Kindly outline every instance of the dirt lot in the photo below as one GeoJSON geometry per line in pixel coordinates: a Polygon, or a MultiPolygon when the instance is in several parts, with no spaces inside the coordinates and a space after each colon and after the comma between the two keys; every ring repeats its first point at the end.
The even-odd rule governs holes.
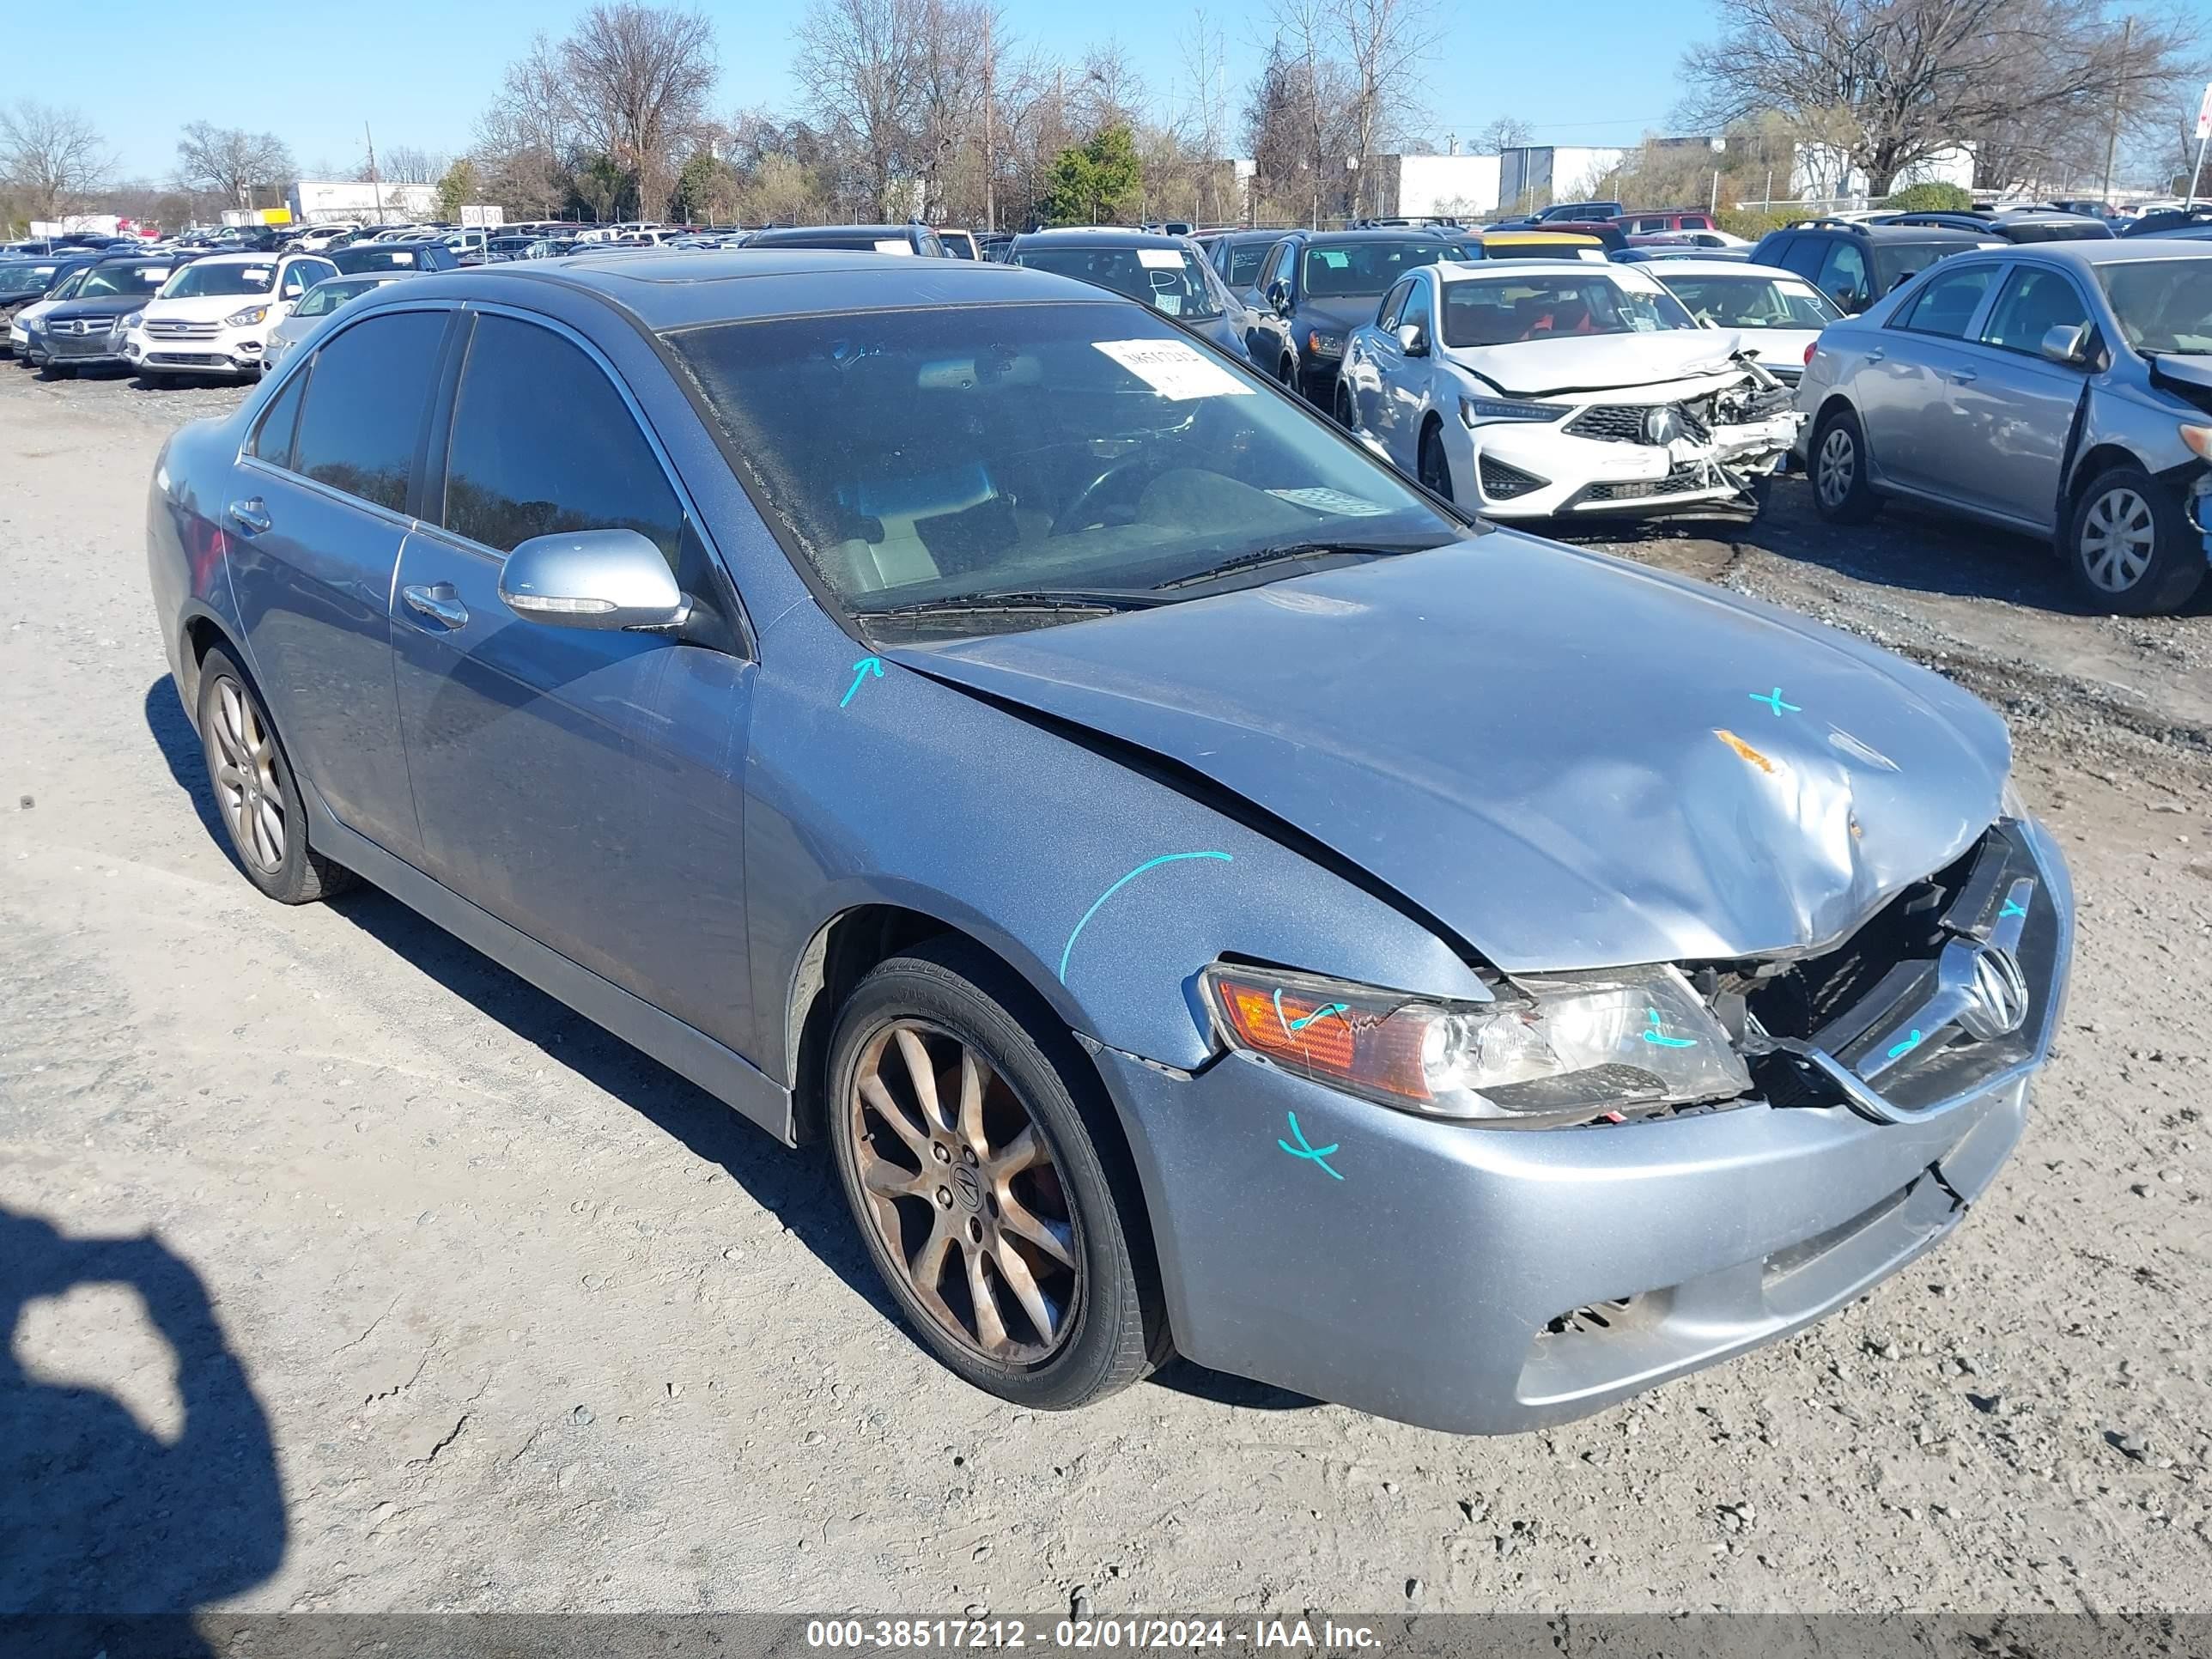
{"type": "Polygon", "coordinates": [[[374,892],[291,911],[258,899],[219,850],[196,745],[169,684],[144,587],[141,518],[153,452],[174,421],[228,407],[237,393],[39,381],[8,366],[0,382],[0,1329],[15,1327],[1,1384],[0,1607],[215,1603],[249,1608],[1135,1610],[2212,1608],[2212,611],[2140,623],[2080,617],[2033,546],[1892,516],[1847,536],[1821,527],[1795,483],[1743,541],[1663,538],[1620,550],[1815,613],[1944,669],[2005,709],[2020,742],[2022,781],[2069,848],[2082,909],[2075,995],[2026,1145],[1957,1237],[1907,1274],[1800,1338],[1551,1434],[1486,1443],[1422,1432],[1181,1366],[1080,1417],[1022,1414],[952,1381],[892,1323],[821,1163],[781,1152],[710,1100],[374,892]],[[49,1467],[39,1447],[89,1424],[115,1447],[106,1465],[49,1467]]]}

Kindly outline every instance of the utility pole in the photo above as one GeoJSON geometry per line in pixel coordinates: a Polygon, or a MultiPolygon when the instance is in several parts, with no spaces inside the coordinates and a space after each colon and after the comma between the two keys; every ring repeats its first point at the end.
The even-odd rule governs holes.
{"type": "Polygon", "coordinates": [[[369,180],[372,186],[374,220],[380,224],[384,219],[373,137],[373,132],[368,123],[364,121],[364,133],[367,143],[369,180]]]}
{"type": "Polygon", "coordinates": [[[993,40],[994,15],[987,5],[983,20],[983,157],[986,231],[995,231],[995,173],[994,141],[995,119],[994,93],[994,53],[993,40]]]}
{"type": "Polygon", "coordinates": [[[2123,46],[2120,61],[2121,76],[2116,83],[2112,118],[2105,161],[2103,180],[2103,199],[2109,204],[2112,196],[2115,155],[2123,113],[2126,70],[2130,58],[2133,18],[2131,14],[2124,20],[2123,46]]]}

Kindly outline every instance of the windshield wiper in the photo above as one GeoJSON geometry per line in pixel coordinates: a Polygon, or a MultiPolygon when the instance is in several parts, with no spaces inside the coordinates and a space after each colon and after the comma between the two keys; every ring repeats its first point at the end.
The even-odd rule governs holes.
{"type": "Polygon", "coordinates": [[[869,619],[908,617],[958,613],[1013,611],[1115,611],[1151,607],[1164,603],[1145,592],[1073,590],[1041,590],[945,596],[887,607],[855,610],[854,615],[869,619]]]}
{"type": "Polygon", "coordinates": [[[1224,577],[1280,562],[1291,562],[1323,556],[1382,556],[1417,552],[1447,544],[1450,537],[1443,541],[1424,538],[1395,542],[1362,542],[1328,538],[1303,539],[1274,544],[1223,561],[1209,568],[1156,584],[1156,588],[1164,590],[1205,584],[1224,577]]]}

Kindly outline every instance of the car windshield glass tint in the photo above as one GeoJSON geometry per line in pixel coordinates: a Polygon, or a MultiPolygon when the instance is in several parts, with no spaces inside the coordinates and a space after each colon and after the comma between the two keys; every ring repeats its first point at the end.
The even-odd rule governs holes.
{"type": "Polygon", "coordinates": [[[1174,248],[1088,248],[1040,246],[1020,250],[1016,263],[1085,281],[1145,301],[1166,315],[1187,319],[1217,318],[1222,314],[1195,255],[1174,248]]]}
{"type": "Polygon", "coordinates": [[[1261,269],[1274,244],[1271,242],[1260,242],[1231,247],[1227,256],[1227,279],[1232,287],[1240,288],[1249,287],[1256,280],[1261,269]]]}
{"type": "MultiPolygon", "coordinates": [[[[927,309],[699,325],[668,334],[755,479],[760,500],[781,515],[830,588],[855,611],[1015,592],[1148,589],[1278,544],[1332,540],[1442,544],[1463,532],[1405,482],[1322,420],[1206,352],[1147,309],[1120,301],[927,309]]],[[[1277,565],[1252,580],[1297,574],[1298,567],[1277,565]]],[[[1198,586],[1162,597],[1196,598],[1198,586]]]]}
{"type": "Polygon", "coordinates": [[[1639,275],[1632,270],[1587,275],[1531,268],[1524,277],[1447,283],[1444,287],[1443,338],[1447,346],[1461,348],[1489,346],[1565,337],[1658,331],[1698,325],[1681,305],[1656,283],[1630,284],[1626,279],[1639,275]]]}
{"type": "Polygon", "coordinates": [[[418,263],[416,250],[408,247],[384,246],[355,246],[336,252],[332,256],[333,261],[342,271],[355,272],[386,270],[413,270],[418,263]]]}
{"type": "Polygon", "coordinates": [[[15,295],[42,293],[52,280],[54,266],[50,264],[42,266],[28,265],[0,266],[0,294],[15,295]]]}
{"type": "Polygon", "coordinates": [[[161,291],[161,299],[261,295],[270,292],[275,285],[276,268],[273,263],[233,264],[199,262],[183,266],[170,278],[161,291]]]}
{"type": "Polygon", "coordinates": [[[1304,294],[1315,298],[1380,295],[1388,291],[1407,270],[1434,263],[1442,258],[1463,257],[1453,245],[1437,240],[1376,241],[1310,247],[1304,255],[1302,284],[1304,294]]]}
{"type": "Polygon", "coordinates": [[[2002,233],[2016,244],[2072,240],[2109,240],[2112,233],[2101,222],[2084,218],[2072,222],[2062,220],[2014,222],[2000,225],[2002,233]]]}
{"type": "Polygon", "coordinates": [[[86,299],[144,295],[157,291],[167,279],[173,268],[167,265],[144,266],[96,267],[88,276],[77,297],[86,299]]]}
{"type": "Polygon", "coordinates": [[[1818,330],[1843,314],[1826,297],[1802,283],[1753,275],[1701,276],[1668,276],[1665,284],[1698,321],[1723,328],[1777,328],[1818,330]]]}
{"type": "Polygon", "coordinates": [[[2162,353],[2199,354],[2212,352],[2212,258],[2105,264],[2095,270],[2129,345],[2146,355],[2162,353]]]}
{"type": "Polygon", "coordinates": [[[1887,284],[1881,291],[1885,294],[1944,257],[1976,250],[1972,242],[1948,242],[1877,246],[1875,255],[1877,265],[1887,276],[1887,284]]]}

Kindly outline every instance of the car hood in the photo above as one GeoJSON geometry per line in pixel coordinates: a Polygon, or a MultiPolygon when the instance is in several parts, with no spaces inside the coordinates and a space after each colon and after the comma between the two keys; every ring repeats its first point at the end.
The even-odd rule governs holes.
{"type": "Polygon", "coordinates": [[[1365,295],[1332,300],[1305,299],[1300,301],[1291,320],[1302,340],[1304,330],[1315,329],[1345,333],[1376,321],[1382,295],[1365,295]]]}
{"type": "Polygon", "coordinates": [[[1758,358],[1763,365],[1780,364],[1794,369],[1802,367],[1807,349],[1819,338],[1820,329],[1758,328],[1736,331],[1739,349],[1746,356],[1758,358]]]}
{"type": "Polygon", "coordinates": [[[151,295],[101,295],[90,300],[74,300],[62,303],[48,314],[52,320],[73,320],[82,318],[98,318],[125,314],[144,308],[151,303],[151,295]]]}
{"type": "Polygon", "coordinates": [[[1334,569],[1173,605],[1010,635],[883,647],[902,665],[1167,757],[1305,833],[1401,896],[1508,973],[1805,952],[1844,937],[1896,891],[1953,861],[1997,815],[2010,744],[1997,715],[1939,677],[1813,623],[1597,554],[1495,531],[1456,546],[1334,569]]]}
{"type": "Polygon", "coordinates": [[[1640,386],[1711,374],[1729,369],[1739,339],[1734,330],[1675,329],[1644,333],[1569,335],[1493,346],[1448,349],[1448,356],[1508,393],[1527,395],[1640,386]]]}

